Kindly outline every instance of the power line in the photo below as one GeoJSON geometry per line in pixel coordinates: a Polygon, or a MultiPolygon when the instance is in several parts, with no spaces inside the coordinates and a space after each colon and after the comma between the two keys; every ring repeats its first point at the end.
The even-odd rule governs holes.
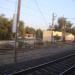
{"type": "Polygon", "coordinates": [[[4,0],[9,3],[14,3],[18,1],[15,0],[4,0]]]}
{"type": "MultiPolygon", "coordinates": [[[[6,13],[9,13],[10,14],[9,17],[11,17],[12,18],[14,14],[16,14],[17,13],[17,1],[12,1],[10,0],[8,1],[9,3],[11,2],[12,4],[11,4],[11,7],[4,7],[4,6],[0,6],[0,10],[2,11],[0,14],[4,14],[6,16],[8,15],[6,13]],[[13,5],[13,8],[12,5],[13,5]],[[10,2],[9,1],[10,1],[10,2]],[[14,3],[14,4],[13,4],[14,3]],[[12,8],[11,7],[12,7],[12,8]],[[5,11],[5,12],[4,12],[5,11]]],[[[9,5],[8,5],[9,6],[9,5]]]]}
{"type": "MultiPolygon", "coordinates": [[[[17,10],[15,10],[17,2],[18,1],[12,1],[11,3],[14,3],[14,5],[12,4],[11,7],[13,5],[14,7],[12,8],[14,8],[13,10],[10,6],[10,8],[6,7],[3,6],[5,5],[1,6],[0,5],[0,10],[4,10],[2,9],[7,10],[9,10],[9,12],[13,12],[11,11],[15,12],[17,10]]],[[[10,1],[11,0],[8,1],[9,3],[10,1]]]]}
{"type": "Polygon", "coordinates": [[[38,0],[34,0],[35,3],[43,19],[46,25],[47,25],[47,22],[45,17],[41,10],[37,1],[38,0]]]}
{"type": "Polygon", "coordinates": [[[10,8],[2,7],[1,7],[0,5],[0,9],[8,10],[11,11],[15,11],[11,9],[10,8]]]}
{"type": "MultiPolygon", "coordinates": [[[[4,10],[2,9],[7,10],[10,12],[11,12],[15,13],[16,11],[16,9],[12,9],[4,7],[1,7],[0,5],[0,10],[4,10]]],[[[26,13],[23,11],[21,11],[21,13],[26,13]]],[[[33,15],[34,15],[33,11],[31,10],[29,11],[32,11],[33,15]]],[[[16,7],[17,6],[13,7],[16,8],[16,7]]],[[[23,8],[22,10],[24,10],[23,8]]]]}
{"type": "MultiPolygon", "coordinates": [[[[4,10],[2,9],[9,11],[10,13],[13,12],[13,14],[16,13],[17,9],[16,11],[17,7],[16,9],[17,5],[16,6],[17,2],[15,2],[13,9],[6,7],[4,7],[0,6],[0,10],[4,10]]],[[[28,9],[29,8],[30,9],[30,11],[34,16],[34,13],[32,9],[34,8],[30,8],[28,7],[28,8],[26,8],[27,9],[28,9]]],[[[21,11],[21,13],[25,13],[24,11],[21,11]]],[[[21,9],[24,10],[24,8],[21,9]]],[[[21,14],[23,15],[25,14],[21,14]]]]}

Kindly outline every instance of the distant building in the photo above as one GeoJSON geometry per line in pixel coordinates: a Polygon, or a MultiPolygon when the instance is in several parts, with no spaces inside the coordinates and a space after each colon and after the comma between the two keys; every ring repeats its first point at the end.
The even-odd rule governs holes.
{"type": "Polygon", "coordinates": [[[33,44],[34,43],[36,38],[35,38],[34,34],[28,33],[26,33],[24,37],[25,38],[19,37],[18,38],[24,42],[28,43],[29,44],[33,44]]]}
{"type": "MultiPolygon", "coordinates": [[[[24,36],[24,39],[35,39],[35,38],[34,34],[29,34],[27,32],[24,36]]],[[[17,38],[22,39],[22,37],[20,36],[17,38]]]]}
{"type": "Polygon", "coordinates": [[[70,33],[67,33],[65,39],[67,41],[74,41],[74,35],[70,33]]]}
{"type": "Polygon", "coordinates": [[[35,39],[35,38],[34,34],[25,34],[25,37],[23,38],[28,39],[35,39]]]}
{"type": "Polygon", "coordinates": [[[51,31],[43,31],[43,41],[46,42],[44,41],[49,41],[50,43],[51,39],[51,31]]]}
{"type": "Polygon", "coordinates": [[[34,34],[27,34],[29,33],[25,34],[25,38],[24,36],[25,40],[24,42],[28,43],[29,44],[34,44],[35,40],[35,38],[34,34]]]}
{"type": "MultiPolygon", "coordinates": [[[[44,42],[49,41],[49,43],[52,39],[51,38],[52,31],[48,31],[50,30],[47,31],[43,31],[43,40],[44,42]]],[[[66,33],[65,36],[65,40],[68,41],[73,41],[74,39],[74,35],[70,33],[66,33]]],[[[61,41],[62,39],[62,32],[58,31],[53,31],[53,38],[54,40],[54,36],[59,36],[61,41]]]]}

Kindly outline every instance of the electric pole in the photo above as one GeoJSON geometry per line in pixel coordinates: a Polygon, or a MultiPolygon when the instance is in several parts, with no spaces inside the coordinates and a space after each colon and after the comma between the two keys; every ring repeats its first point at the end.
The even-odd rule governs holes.
{"type": "Polygon", "coordinates": [[[62,27],[62,42],[65,42],[65,23],[64,18],[63,16],[62,22],[63,26],[62,27]]]}
{"type": "Polygon", "coordinates": [[[16,63],[17,59],[17,49],[18,37],[18,30],[19,24],[20,14],[21,4],[21,0],[18,0],[17,13],[16,24],[16,28],[15,41],[15,55],[14,60],[16,63]]]}
{"type": "Polygon", "coordinates": [[[54,41],[53,35],[54,25],[55,16],[53,12],[52,17],[52,22],[51,33],[51,43],[55,42],[54,41]]]}

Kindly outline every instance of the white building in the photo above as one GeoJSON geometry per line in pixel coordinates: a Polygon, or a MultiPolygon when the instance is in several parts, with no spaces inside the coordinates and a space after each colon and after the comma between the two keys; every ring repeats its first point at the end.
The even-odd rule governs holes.
{"type": "MultiPolygon", "coordinates": [[[[43,31],[43,40],[44,42],[49,41],[49,43],[52,39],[51,38],[52,31],[43,31]]],[[[66,33],[65,36],[65,40],[68,41],[73,41],[74,39],[74,35],[70,33],[66,33]]],[[[57,31],[53,31],[53,37],[56,36],[56,35],[60,36],[60,40],[62,40],[62,32],[57,31]]],[[[55,38],[53,38],[53,39],[54,39],[55,38]]]]}

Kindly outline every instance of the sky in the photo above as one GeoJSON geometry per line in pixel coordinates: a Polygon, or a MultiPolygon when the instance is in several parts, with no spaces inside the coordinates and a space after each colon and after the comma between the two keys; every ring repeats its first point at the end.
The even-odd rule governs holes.
{"type": "MultiPolygon", "coordinates": [[[[46,29],[50,26],[48,25],[51,25],[52,19],[52,13],[56,14],[55,15],[55,24],[58,18],[63,16],[67,18],[67,20],[70,20],[74,25],[75,23],[74,19],[75,21],[75,10],[74,12],[75,8],[75,0],[21,0],[21,7],[20,20],[23,20],[25,24],[25,26],[27,26],[32,27],[36,29],[40,28],[42,29],[46,29]]],[[[0,14],[6,14],[4,15],[10,19],[13,18],[13,15],[17,9],[17,4],[18,0],[0,0],[0,14]]]]}

